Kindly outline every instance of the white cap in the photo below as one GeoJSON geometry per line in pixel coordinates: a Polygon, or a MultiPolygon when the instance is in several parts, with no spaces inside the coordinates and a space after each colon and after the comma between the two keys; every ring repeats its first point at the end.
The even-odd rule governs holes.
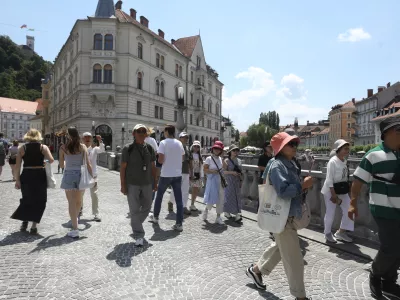
{"type": "Polygon", "coordinates": [[[83,132],[83,137],[92,137],[92,134],[89,132],[85,132],[84,134],[83,132]]]}
{"type": "Polygon", "coordinates": [[[133,131],[135,131],[141,128],[147,129],[145,130],[147,131],[148,130],[146,126],[142,124],[137,124],[133,129],[133,131]]]}
{"type": "Polygon", "coordinates": [[[185,132],[181,132],[179,135],[179,138],[187,137],[189,135],[185,132]]]}

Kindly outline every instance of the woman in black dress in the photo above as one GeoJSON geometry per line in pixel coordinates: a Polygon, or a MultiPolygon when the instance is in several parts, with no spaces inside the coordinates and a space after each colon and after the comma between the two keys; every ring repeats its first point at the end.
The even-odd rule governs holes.
{"type": "Polygon", "coordinates": [[[37,223],[40,223],[42,217],[46,206],[47,198],[47,180],[44,165],[45,164],[44,159],[46,158],[49,163],[53,163],[54,159],[50,152],[49,148],[45,145],[41,144],[42,137],[39,131],[35,129],[30,129],[24,137],[26,144],[19,148],[17,156],[15,176],[16,178],[15,189],[21,189],[22,197],[20,200],[20,205],[11,217],[12,219],[22,220],[21,231],[26,231],[28,226],[28,222],[31,221],[32,225],[30,232],[32,234],[37,234],[37,223]],[[20,172],[22,161],[24,161],[22,174],[20,172]]]}

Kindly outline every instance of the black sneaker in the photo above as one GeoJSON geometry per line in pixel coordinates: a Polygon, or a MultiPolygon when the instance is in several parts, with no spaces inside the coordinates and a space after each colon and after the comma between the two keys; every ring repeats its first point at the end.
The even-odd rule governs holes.
{"type": "Polygon", "coordinates": [[[395,299],[400,299],[400,286],[396,283],[383,280],[382,283],[382,293],[386,296],[388,296],[395,299]]]}
{"type": "Polygon", "coordinates": [[[369,283],[371,294],[373,297],[378,299],[382,298],[382,283],[381,278],[374,276],[371,271],[369,277],[369,283]]]}
{"type": "Polygon", "coordinates": [[[21,226],[20,229],[21,232],[26,232],[27,230],[28,225],[28,221],[23,221],[21,226]]]}
{"type": "Polygon", "coordinates": [[[168,202],[168,212],[173,212],[173,203],[172,202],[168,202]]]}
{"type": "Polygon", "coordinates": [[[249,278],[253,280],[253,282],[258,289],[266,290],[266,286],[263,282],[262,275],[260,274],[255,273],[253,270],[253,265],[252,263],[248,269],[247,267],[246,274],[249,278]]]}

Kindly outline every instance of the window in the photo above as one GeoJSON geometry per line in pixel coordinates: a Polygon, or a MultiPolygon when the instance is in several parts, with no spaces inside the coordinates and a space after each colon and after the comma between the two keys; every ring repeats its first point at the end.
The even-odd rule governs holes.
{"type": "Polygon", "coordinates": [[[137,87],[138,89],[142,89],[142,73],[139,72],[137,75],[137,87]]]}
{"type": "Polygon", "coordinates": [[[207,120],[207,127],[211,129],[211,120],[207,120]]]}
{"type": "Polygon", "coordinates": [[[175,66],[175,74],[178,78],[179,74],[179,67],[177,63],[175,66]]]}
{"type": "Polygon", "coordinates": [[[71,117],[73,113],[72,110],[72,104],[73,103],[69,104],[69,117],[71,117]]]}
{"type": "Polygon", "coordinates": [[[198,55],[197,57],[197,68],[200,68],[201,64],[201,59],[198,55]]]}
{"type": "Polygon", "coordinates": [[[139,59],[143,59],[143,45],[140,43],[138,43],[138,51],[137,55],[139,59]]]}
{"type": "Polygon", "coordinates": [[[160,66],[160,54],[157,53],[156,56],[156,67],[159,68],[160,66]]]}
{"type": "Polygon", "coordinates": [[[112,82],[112,66],[110,65],[105,65],[104,70],[104,83],[107,84],[111,84],[112,82]]]}
{"type": "Polygon", "coordinates": [[[22,129],[22,124],[19,124],[19,129],[22,129]]]}
{"type": "Polygon", "coordinates": [[[194,102],[193,97],[194,97],[193,93],[190,93],[190,102],[193,107],[194,103],[193,100],[194,102]]]}
{"type": "Polygon", "coordinates": [[[142,115],[142,102],[141,101],[137,101],[137,115],[142,115]]]}
{"type": "Polygon", "coordinates": [[[212,113],[212,104],[211,100],[209,100],[208,105],[208,112],[211,113],[212,113]]]}
{"type": "Polygon", "coordinates": [[[113,50],[113,35],[109,34],[106,34],[105,37],[105,41],[104,50],[113,50]]]}
{"type": "Polygon", "coordinates": [[[12,115],[11,118],[14,119],[14,115],[12,115]]]}
{"type": "Polygon", "coordinates": [[[78,99],[75,99],[75,112],[79,111],[78,110],[78,99]]]}
{"type": "Polygon", "coordinates": [[[66,86],[66,82],[64,80],[63,87],[63,96],[65,99],[67,90],[66,86]]]}
{"type": "Polygon", "coordinates": [[[94,50],[101,50],[103,49],[102,45],[103,43],[103,38],[101,34],[95,34],[94,39],[94,50]]]}
{"type": "Polygon", "coordinates": [[[193,116],[194,115],[190,114],[190,125],[194,124],[193,123],[193,116]]]}
{"type": "Polygon", "coordinates": [[[196,121],[196,126],[199,126],[200,122],[199,118],[197,118],[196,121]]]}
{"type": "Polygon", "coordinates": [[[49,91],[45,91],[45,99],[49,99],[49,91]]]}
{"type": "Polygon", "coordinates": [[[220,108],[219,110],[219,105],[217,102],[216,106],[215,110],[216,108],[216,115],[219,116],[219,112],[220,108]]]}
{"type": "Polygon", "coordinates": [[[15,124],[13,122],[11,125],[12,130],[13,129],[14,129],[15,124]]]}
{"type": "Polygon", "coordinates": [[[101,83],[102,81],[102,68],[100,64],[96,64],[93,68],[93,83],[101,83]]]}
{"type": "Polygon", "coordinates": [[[178,87],[175,87],[175,99],[178,100],[178,87]]]}
{"type": "Polygon", "coordinates": [[[348,129],[352,126],[351,125],[350,123],[347,123],[347,127],[348,129]]]}
{"type": "Polygon", "coordinates": [[[177,121],[178,116],[177,111],[174,111],[174,122],[178,122],[177,121]]]}
{"type": "Polygon", "coordinates": [[[160,119],[164,119],[163,116],[163,107],[160,107],[160,119]]]}
{"type": "Polygon", "coordinates": [[[201,107],[200,104],[200,100],[198,98],[197,100],[197,107],[201,107]]]}
{"type": "Polygon", "coordinates": [[[19,119],[22,120],[22,116],[20,116],[19,119]]]}
{"type": "Polygon", "coordinates": [[[192,70],[191,72],[191,81],[193,84],[194,80],[194,74],[192,70]]]}
{"type": "Polygon", "coordinates": [[[164,56],[161,56],[160,63],[160,67],[163,71],[164,69],[164,59],[165,61],[164,56]]]}
{"type": "Polygon", "coordinates": [[[204,95],[202,95],[202,102],[201,106],[204,110],[205,104],[204,95]]]}
{"type": "Polygon", "coordinates": [[[154,118],[157,118],[158,120],[159,116],[159,107],[157,106],[155,106],[154,114],[154,118]]]}
{"type": "Polygon", "coordinates": [[[156,80],[156,95],[160,95],[160,84],[159,80],[156,80]]]}
{"type": "Polygon", "coordinates": [[[179,66],[179,76],[181,79],[183,75],[182,74],[182,66],[179,66]]]}
{"type": "Polygon", "coordinates": [[[200,85],[201,85],[201,80],[199,76],[197,79],[197,84],[200,85]]]}
{"type": "Polygon", "coordinates": [[[210,83],[208,83],[208,88],[210,95],[212,92],[212,84],[210,83]]]}
{"type": "Polygon", "coordinates": [[[205,83],[205,79],[204,75],[201,76],[202,80],[202,85],[204,88],[205,83]]]}
{"type": "Polygon", "coordinates": [[[218,126],[219,126],[218,122],[215,122],[215,130],[218,130],[218,126]]]}
{"type": "Polygon", "coordinates": [[[348,119],[350,119],[351,118],[351,114],[348,114],[348,119]]]}
{"type": "Polygon", "coordinates": [[[204,127],[204,118],[203,116],[201,123],[203,124],[200,126],[204,127]]]}
{"type": "Polygon", "coordinates": [[[164,88],[165,84],[162,80],[161,82],[160,87],[160,96],[163,97],[164,97],[164,88]]]}

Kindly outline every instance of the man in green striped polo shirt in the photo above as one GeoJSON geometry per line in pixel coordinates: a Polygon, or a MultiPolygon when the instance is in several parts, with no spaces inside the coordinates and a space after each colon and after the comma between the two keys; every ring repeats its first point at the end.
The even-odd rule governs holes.
{"type": "Polygon", "coordinates": [[[354,219],[358,215],[357,206],[357,198],[364,183],[369,185],[369,190],[370,196],[369,203],[370,209],[378,227],[378,233],[380,241],[380,248],[372,264],[369,283],[372,295],[379,299],[384,295],[400,299],[400,287],[397,283],[398,276],[397,271],[400,266],[400,116],[395,116],[382,121],[380,125],[382,144],[371,150],[365,155],[354,174],[354,180],[351,191],[351,204],[349,210],[349,218],[354,219]]]}

